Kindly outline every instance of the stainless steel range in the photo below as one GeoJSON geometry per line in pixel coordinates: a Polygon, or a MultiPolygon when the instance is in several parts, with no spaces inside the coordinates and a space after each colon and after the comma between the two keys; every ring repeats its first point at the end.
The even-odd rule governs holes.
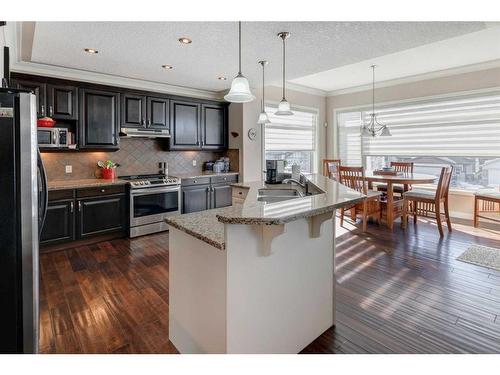
{"type": "Polygon", "coordinates": [[[134,237],[157,232],[168,230],[168,226],[164,221],[165,217],[181,213],[180,202],[180,179],[172,176],[166,176],[159,173],[154,175],[142,175],[124,176],[118,177],[129,181],[130,193],[130,225],[129,236],[134,237]]]}

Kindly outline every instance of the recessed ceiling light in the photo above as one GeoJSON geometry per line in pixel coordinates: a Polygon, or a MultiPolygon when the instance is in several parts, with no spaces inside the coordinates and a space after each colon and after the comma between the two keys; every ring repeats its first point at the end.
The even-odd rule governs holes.
{"type": "Polygon", "coordinates": [[[173,66],[166,64],[161,66],[163,67],[161,68],[165,68],[163,69],[169,70],[173,69],[173,66]]]}
{"type": "Polygon", "coordinates": [[[186,37],[182,37],[178,39],[179,42],[183,44],[191,44],[192,42],[192,40],[190,38],[186,37]]]}
{"type": "Polygon", "coordinates": [[[97,54],[98,52],[98,50],[90,48],[85,48],[84,51],[90,54],[97,54]]]}
{"type": "Polygon", "coordinates": [[[221,80],[224,81],[228,79],[225,77],[222,76],[218,77],[218,80],[221,80]]]}

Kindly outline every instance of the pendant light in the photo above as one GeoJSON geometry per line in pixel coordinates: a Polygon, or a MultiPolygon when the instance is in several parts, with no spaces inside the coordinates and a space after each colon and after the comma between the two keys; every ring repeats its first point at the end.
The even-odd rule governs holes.
{"type": "Polygon", "coordinates": [[[263,60],[258,62],[262,67],[262,97],[261,108],[261,112],[258,119],[257,124],[266,124],[271,123],[265,110],[265,65],[267,65],[269,61],[263,60]]]}
{"type": "Polygon", "coordinates": [[[293,115],[293,112],[291,111],[290,104],[285,97],[285,93],[286,63],[285,44],[285,40],[290,37],[290,32],[281,32],[277,35],[283,40],[283,65],[282,70],[283,74],[282,97],[282,99],[278,106],[278,109],[275,115],[293,115]]]}
{"type": "Polygon", "coordinates": [[[369,136],[373,137],[380,136],[392,136],[389,129],[386,125],[380,124],[377,120],[377,116],[375,112],[375,69],[376,65],[371,65],[372,71],[372,111],[370,115],[370,119],[368,123],[362,126],[362,136],[369,136]]]}
{"type": "Polygon", "coordinates": [[[248,80],[243,75],[241,71],[241,21],[238,23],[239,27],[239,70],[237,76],[233,79],[229,93],[224,96],[224,99],[229,102],[236,103],[244,103],[253,101],[256,97],[251,93],[248,80]]]}

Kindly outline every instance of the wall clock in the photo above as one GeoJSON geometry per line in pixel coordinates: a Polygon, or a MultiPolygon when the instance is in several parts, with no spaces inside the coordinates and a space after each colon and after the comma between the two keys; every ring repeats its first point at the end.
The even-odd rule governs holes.
{"type": "Polygon", "coordinates": [[[257,130],[254,128],[250,128],[248,131],[248,138],[253,141],[256,139],[257,135],[257,130]]]}

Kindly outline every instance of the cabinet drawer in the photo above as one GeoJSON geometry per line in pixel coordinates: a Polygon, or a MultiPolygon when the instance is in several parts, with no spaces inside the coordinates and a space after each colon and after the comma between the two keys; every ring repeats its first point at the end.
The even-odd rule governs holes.
{"type": "Polygon", "coordinates": [[[230,183],[237,182],[238,179],[238,175],[224,175],[220,176],[215,176],[211,177],[211,183],[215,184],[216,183],[223,183],[225,182],[230,183]]]}
{"type": "Polygon", "coordinates": [[[210,184],[210,177],[203,177],[199,178],[194,178],[182,179],[181,181],[181,185],[184,186],[190,186],[197,185],[210,184]]]}
{"type": "Polygon", "coordinates": [[[77,198],[89,197],[106,195],[123,193],[125,192],[125,188],[124,184],[119,186],[103,186],[99,187],[85,188],[77,189],[76,194],[77,198]]]}
{"type": "Polygon", "coordinates": [[[232,187],[232,197],[242,199],[244,200],[245,199],[247,195],[249,190],[248,188],[232,187]]]}
{"type": "Polygon", "coordinates": [[[50,190],[48,193],[48,200],[51,201],[61,200],[72,199],[74,198],[74,190],[72,189],[69,189],[65,190],[50,190]]]}

